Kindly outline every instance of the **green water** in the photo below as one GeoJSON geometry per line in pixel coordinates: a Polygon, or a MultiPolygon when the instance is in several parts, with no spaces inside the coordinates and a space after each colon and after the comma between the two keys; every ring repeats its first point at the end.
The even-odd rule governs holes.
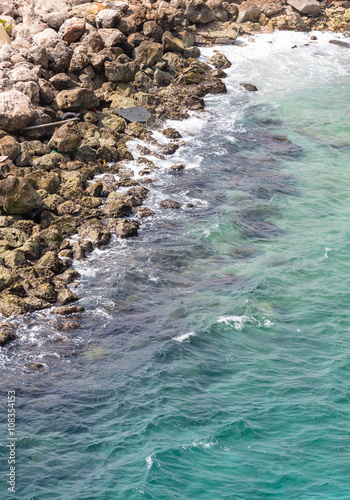
{"type": "MultiPolygon", "coordinates": [[[[172,197],[197,199],[196,208],[175,213],[160,213],[134,240],[114,242],[109,250],[95,254],[87,264],[82,265],[81,302],[86,308],[82,329],[61,342],[50,341],[50,323],[37,333],[35,323],[22,328],[45,341],[27,359],[43,359],[46,367],[42,373],[30,373],[24,368],[23,345],[14,345],[3,360],[1,412],[4,416],[7,390],[17,390],[16,495],[6,491],[5,474],[0,478],[1,498],[36,499],[156,499],[212,500],[231,499],[350,499],[350,423],[349,402],[350,348],[349,277],[350,161],[349,113],[350,67],[345,56],[320,37],[324,78],[312,70],[313,53],[290,51],[273,52],[277,43],[291,45],[278,35],[271,49],[272,62],[279,56],[279,76],[274,79],[256,65],[256,52],[266,47],[225,48],[227,55],[236,62],[227,79],[228,95],[208,98],[209,119],[181,125],[197,134],[182,153],[189,167],[185,176],[162,178],[172,197]],[[242,78],[248,78],[262,90],[256,94],[247,94],[237,87],[242,78]],[[297,67],[299,72],[293,77],[286,69],[297,67]]],[[[7,472],[6,427],[2,420],[1,471],[7,472]]],[[[268,69],[269,53],[261,65],[268,69]]],[[[298,39],[302,34],[283,34],[298,39]]]]}

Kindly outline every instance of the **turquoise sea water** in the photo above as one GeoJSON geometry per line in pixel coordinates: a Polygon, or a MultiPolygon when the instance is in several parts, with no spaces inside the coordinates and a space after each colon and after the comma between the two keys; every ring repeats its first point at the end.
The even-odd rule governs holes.
{"type": "Polygon", "coordinates": [[[259,38],[245,46],[221,48],[233,63],[227,77],[228,94],[207,98],[207,112],[178,125],[188,142],[176,157],[186,162],[186,173],[177,177],[162,172],[148,203],[153,207],[167,196],[182,201],[184,209],[175,213],[158,210],[155,220],[145,223],[138,238],[126,241],[114,240],[108,250],[95,252],[88,261],[78,266],[82,276],[79,292],[86,310],[79,331],[63,335],[56,332],[49,314],[43,313],[18,324],[24,336],[1,356],[1,498],[32,499],[220,500],[225,499],[350,499],[350,414],[349,410],[350,342],[350,283],[349,262],[350,240],[350,59],[347,50],[327,43],[334,35],[318,35],[317,43],[308,45],[310,34],[279,33],[259,38]],[[17,390],[16,494],[9,494],[6,483],[7,461],[6,399],[8,390],[17,390]],[[39,373],[31,373],[25,366],[28,361],[41,361],[46,367],[39,373]],[[259,93],[248,93],[238,86],[241,82],[257,84],[259,93]],[[191,201],[195,208],[184,208],[191,201]]]}

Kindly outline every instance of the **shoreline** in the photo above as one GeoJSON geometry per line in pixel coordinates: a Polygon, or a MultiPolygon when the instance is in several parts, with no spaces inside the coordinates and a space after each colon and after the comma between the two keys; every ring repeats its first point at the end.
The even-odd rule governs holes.
{"type": "MultiPolygon", "coordinates": [[[[127,166],[127,161],[133,158],[127,148],[127,141],[139,138],[158,146],[158,156],[170,158],[181,144],[181,136],[174,128],[165,129],[165,136],[172,141],[165,147],[152,141],[151,131],[163,125],[167,119],[181,120],[188,117],[188,111],[204,110],[204,95],[226,92],[224,70],[231,63],[219,52],[209,61],[216,69],[199,60],[199,44],[208,46],[234,43],[239,31],[247,36],[270,31],[275,21],[297,31],[325,22],[322,17],[311,18],[306,16],[281,14],[263,18],[260,10],[259,23],[248,21],[227,30],[228,21],[218,22],[217,16],[225,17],[217,2],[202,4],[209,23],[184,26],[197,12],[181,17],[174,9],[185,14],[190,10],[172,7],[169,13],[157,3],[154,11],[164,14],[162,20],[142,22],[150,17],[146,7],[144,14],[139,6],[130,14],[132,3],[108,2],[103,10],[94,2],[83,3],[77,0],[73,9],[85,4],[84,17],[58,18],[49,13],[37,17],[37,34],[28,36],[26,19],[35,14],[22,5],[24,22],[12,26],[13,42],[0,46],[1,95],[2,121],[0,133],[0,155],[7,158],[0,165],[0,199],[2,206],[0,218],[0,311],[5,317],[19,315],[57,306],[53,313],[62,316],[83,312],[83,307],[73,304],[79,297],[67,286],[79,277],[79,273],[70,269],[73,260],[83,260],[94,248],[107,246],[113,233],[121,237],[135,237],[143,217],[153,216],[147,206],[147,196],[155,166],[147,157],[149,148],[140,149],[144,173],[142,181],[136,181],[127,166]],[[136,105],[152,113],[146,126],[136,121],[127,121],[115,112],[136,105]],[[24,128],[55,122],[67,113],[81,113],[80,120],[65,123],[58,128],[44,127],[22,133],[24,128]],[[302,26],[291,26],[299,16],[303,21],[302,26]],[[94,182],[95,176],[104,174],[107,178],[94,182]],[[138,21],[140,26],[149,23],[141,32],[136,30],[138,21]],[[74,234],[80,238],[72,243],[70,239],[74,234]],[[25,44],[26,37],[32,37],[32,42],[25,44]],[[117,180],[108,174],[118,174],[117,180]]],[[[0,323],[0,346],[18,338],[10,322],[0,323]]],[[[164,209],[175,210],[181,207],[173,200],[162,200],[164,209]]],[[[61,322],[61,329],[71,330],[80,327],[76,321],[61,322]]],[[[237,7],[238,18],[244,14],[245,1],[237,7]]],[[[10,14],[14,2],[0,3],[0,12],[5,4],[10,14]]],[[[248,5],[246,11],[256,18],[258,13],[248,5]]],[[[173,164],[174,173],[182,170],[182,166],[173,164]]],[[[12,24],[6,15],[0,14],[8,25],[12,24]]],[[[32,4],[39,7],[44,3],[38,0],[32,4]]],[[[16,11],[21,13],[21,1],[16,11]]],[[[69,9],[63,16],[71,16],[69,9]]],[[[72,2],[61,0],[66,5],[72,2]]]]}

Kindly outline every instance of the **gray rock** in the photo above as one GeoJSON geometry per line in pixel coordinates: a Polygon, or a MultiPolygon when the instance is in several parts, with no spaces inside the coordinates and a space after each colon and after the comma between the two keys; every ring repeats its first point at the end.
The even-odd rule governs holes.
{"type": "Polygon", "coordinates": [[[28,97],[22,93],[16,90],[11,90],[0,93],[0,128],[6,131],[11,132],[20,131],[28,125],[32,119],[34,114],[34,110],[28,97]]]}
{"type": "Polygon", "coordinates": [[[119,11],[117,10],[108,9],[104,9],[99,12],[96,17],[95,21],[97,28],[113,28],[117,27],[121,19],[121,15],[119,11]]]}
{"type": "Polygon", "coordinates": [[[156,42],[161,42],[161,41],[163,34],[163,29],[154,21],[146,21],[143,25],[143,32],[146,37],[150,40],[152,40],[156,42]]]}
{"type": "Polygon", "coordinates": [[[133,52],[134,57],[139,64],[145,67],[149,67],[153,66],[162,59],[163,53],[163,48],[161,44],[154,42],[146,42],[141,43],[133,52]]]}
{"type": "Polygon", "coordinates": [[[293,7],[296,10],[302,14],[305,15],[313,17],[319,16],[321,8],[319,2],[314,0],[287,0],[287,3],[293,7]]]}
{"type": "Polygon", "coordinates": [[[79,128],[76,122],[69,122],[64,124],[55,131],[51,139],[48,144],[50,148],[54,149],[60,153],[71,153],[77,149],[81,141],[81,135],[79,131],[79,128]]]}
{"type": "Polygon", "coordinates": [[[119,62],[119,57],[116,62],[105,61],[105,74],[108,80],[112,82],[126,82],[133,81],[135,77],[136,73],[138,69],[138,65],[133,61],[125,62],[126,63],[119,62]]]}
{"type": "Polygon", "coordinates": [[[238,23],[252,22],[254,23],[259,21],[260,16],[261,12],[259,8],[255,4],[248,1],[244,1],[239,7],[239,14],[237,20],[238,23]]]}
{"type": "Polygon", "coordinates": [[[189,0],[186,7],[185,16],[186,19],[193,23],[205,24],[215,20],[216,17],[214,13],[205,3],[200,0],[189,0]]]}

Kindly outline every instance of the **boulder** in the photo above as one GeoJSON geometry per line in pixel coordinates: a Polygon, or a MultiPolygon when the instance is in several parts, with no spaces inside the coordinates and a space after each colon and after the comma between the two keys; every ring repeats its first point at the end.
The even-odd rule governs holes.
{"type": "Polygon", "coordinates": [[[162,38],[163,33],[163,29],[154,21],[146,21],[143,26],[143,32],[146,37],[150,40],[157,42],[160,42],[162,38]]]}
{"type": "Polygon", "coordinates": [[[267,17],[271,17],[276,16],[282,13],[283,9],[283,6],[282,1],[278,0],[277,1],[273,0],[254,0],[254,2],[267,17]]]}
{"type": "Polygon", "coordinates": [[[126,41],[126,37],[120,30],[116,29],[109,29],[105,28],[100,30],[99,29],[98,34],[101,38],[106,48],[107,47],[116,47],[120,45],[124,42],[126,41]]]}
{"type": "Polygon", "coordinates": [[[232,65],[225,55],[221,53],[218,53],[213,56],[207,61],[208,63],[213,65],[215,68],[220,69],[225,69],[231,67],[232,65]]]}
{"type": "Polygon", "coordinates": [[[70,64],[71,59],[73,55],[73,51],[69,46],[68,48],[64,42],[58,42],[54,49],[49,49],[50,64],[50,68],[57,73],[64,72],[68,71],[70,64]]]}
{"type": "Polygon", "coordinates": [[[0,203],[3,209],[7,214],[16,215],[20,215],[33,210],[40,209],[43,205],[41,197],[34,189],[31,184],[22,178],[13,176],[9,176],[0,182],[0,203]]]}
{"type": "Polygon", "coordinates": [[[74,17],[66,20],[60,28],[58,34],[63,40],[69,43],[77,42],[81,37],[85,30],[85,20],[74,17]]]}
{"type": "Polygon", "coordinates": [[[49,61],[49,57],[47,51],[45,47],[39,45],[37,46],[34,45],[29,49],[27,53],[27,57],[28,61],[29,61],[36,65],[39,65],[45,69],[49,68],[48,67],[49,61]]]}
{"type": "Polygon", "coordinates": [[[36,45],[41,45],[45,47],[48,47],[56,45],[59,40],[62,40],[61,36],[53,29],[49,28],[48,28],[38,33],[33,36],[33,43],[36,45]]]}
{"type": "Polygon", "coordinates": [[[287,3],[300,13],[308,16],[315,17],[319,15],[321,9],[320,4],[318,1],[314,0],[287,0],[287,3]]]}
{"type": "Polygon", "coordinates": [[[133,61],[127,60],[127,62],[123,62],[125,56],[120,56],[116,62],[106,61],[105,64],[105,74],[108,80],[112,82],[129,82],[134,80],[136,73],[138,69],[138,65],[133,61]]]}
{"type": "Polygon", "coordinates": [[[10,285],[16,281],[16,274],[5,267],[1,265],[0,266],[0,292],[9,287],[10,285]]]}
{"type": "Polygon", "coordinates": [[[254,23],[259,21],[260,16],[261,12],[259,8],[255,4],[248,1],[245,1],[239,5],[239,14],[237,20],[238,23],[252,22],[254,23]]]}
{"type": "Polygon", "coordinates": [[[54,133],[48,145],[53,149],[61,153],[70,153],[75,151],[78,147],[81,141],[81,135],[78,126],[76,122],[67,122],[57,129],[54,133]]]}
{"type": "Polygon", "coordinates": [[[162,59],[163,53],[163,48],[161,44],[154,42],[146,42],[142,42],[134,51],[133,54],[138,64],[142,65],[145,67],[150,67],[154,65],[162,59]]]}
{"type": "Polygon", "coordinates": [[[6,135],[0,139],[0,155],[3,156],[8,156],[11,160],[15,161],[17,157],[20,154],[21,150],[21,146],[12,136],[6,135]]]}
{"type": "Polygon", "coordinates": [[[15,332],[15,329],[13,325],[8,323],[3,323],[1,324],[0,325],[0,346],[2,346],[9,342],[16,340],[18,338],[15,332]]]}
{"type": "Polygon", "coordinates": [[[95,21],[97,28],[113,28],[117,27],[121,19],[121,15],[119,10],[106,9],[102,9],[97,15],[95,19],[95,21]]]}
{"type": "Polygon", "coordinates": [[[126,124],[124,119],[118,116],[113,114],[111,114],[104,116],[101,120],[101,122],[103,126],[112,130],[117,133],[123,133],[126,127],[126,124]]]}
{"type": "Polygon", "coordinates": [[[185,13],[185,18],[189,21],[193,23],[205,24],[215,20],[216,18],[214,13],[205,3],[200,0],[190,0],[188,1],[185,13]]]}
{"type": "Polygon", "coordinates": [[[217,19],[222,22],[226,22],[228,20],[228,16],[226,11],[221,0],[208,0],[206,3],[209,8],[213,11],[217,19]]]}
{"type": "Polygon", "coordinates": [[[179,209],[181,208],[181,204],[175,200],[167,199],[160,202],[160,206],[166,209],[179,209]]]}
{"type": "Polygon", "coordinates": [[[0,298],[0,311],[6,318],[12,315],[16,315],[23,314],[29,311],[29,307],[23,298],[13,294],[9,293],[4,293],[0,298]]]}
{"type": "Polygon", "coordinates": [[[184,47],[182,41],[178,38],[174,37],[170,31],[165,31],[162,37],[162,41],[164,52],[176,52],[183,53],[184,49],[184,47]]]}
{"type": "Polygon", "coordinates": [[[57,95],[56,100],[58,107],[62,110],[75,110],[90,109],[94,109],[99,105],[99,101],[95,93],[92,89],[86,88],[76,88],[78,89],[64,90],[57,95]]]}
{"type": "Polygon", "coordinates": [[[0,93],[0,128],[6,131],[11,132],[20,131],[28,125],[34,116],[34,108],[32,107],[30,99],[22,93],[16,90],[11,90],[0,93]]]}
{"type": "Polygon", "coordinates": [[[38,260],[34,266],[36,270],[40,270],[45,271],[47,270],[52,272],[57,275],[63,271],[65,266],[63,262],[54,251],[48,251],[38,260]]]}

